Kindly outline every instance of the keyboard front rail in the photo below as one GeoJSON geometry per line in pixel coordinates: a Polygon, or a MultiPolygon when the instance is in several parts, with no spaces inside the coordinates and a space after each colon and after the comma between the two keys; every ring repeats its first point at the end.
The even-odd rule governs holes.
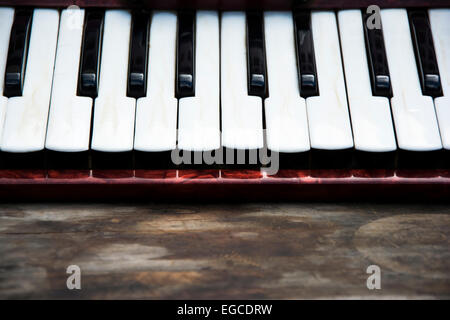
{"type": "Polygon", "coordinates": [[[52,179],[39,172],[31,172],[10,170],[0,172],[0,201],[56,200],[60,201],[79,200],[143,200],[172,201],[191,200],[212,201],[261,200],[265,201],[282,200],[318,200],[322,201],[345,200],[404,200],[408,201],[427,200],[449,201],[450,197],[450,171],[407,171],[389,172],[366,170],[343,171],[339,170],[304,171],[292,170],[282,170],[275,176],[264,176],[258,171],[233,170],[220,172],[216,170],[156,170],[136,172],[140,177],[117,178],[121,175],[125,176],[128,172],[108,171],[94,173],[90,172],[53,172],[52,179]]]}

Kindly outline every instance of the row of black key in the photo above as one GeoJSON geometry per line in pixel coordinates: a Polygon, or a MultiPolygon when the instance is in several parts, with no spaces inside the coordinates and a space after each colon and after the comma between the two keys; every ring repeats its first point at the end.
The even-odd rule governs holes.
{"type": "MultiPolygon", "coordinates": [[[[443,95],[427,12],[422,10],[410,10],[409,14],[412,38],[415,50],[419,75],[424,95],[436,97],[443,95]]],[[[85,19],[79,78],[78,95],[95,98],[98,91],[104,10],[88,10],[85,19]]],[[[28,43],[31,30],[32,10],[25,9],[17,11],[12,30],[5,77],[5,97],[21,96],[25,73],[28,43]]],[[[180,98],[195,95],[195,12],[179,12],[177,56],[176,90],[175,97],[180,98]]],[[[146,95],[149,31],[150,18],[148,13],[140,11],[133,14],[133,18],[128,77],[128,96],[138,98],[146,95]]],[[[248,94],[268,98],[268,91],[264,37],[263,17],[261,12],[247,12],[248,83],[248,94]]],[[[299,81],[301,96],[305,98],[319,95],[319,89],[315,63],[314,47],[310,19],[310,11],[295,11],[294,15],[299,81]]],[[[365,35],[372,85],[373,95],[391,97],[392,93],[388,65],[385,50],[382,30],[365,28],[365,35]]],[[[369,15],[365,14],[363,19],[365,26],[369,15]]]]}

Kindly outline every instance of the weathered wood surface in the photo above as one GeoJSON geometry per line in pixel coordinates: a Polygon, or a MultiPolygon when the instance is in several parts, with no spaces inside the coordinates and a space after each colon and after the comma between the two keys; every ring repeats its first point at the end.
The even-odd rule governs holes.
{"type": "Polygon", "coordinates": [[[58,298],[67,299],[90,298],[100,299],[119,298],[180,299],[255,298],[293,299],[302,298],[450,298],[450,206],[426,204],[407,205],[385,204],[269,204],[197,205],[141,204],[137,205],[97,204],[12,204],[0,206],[0,298],[58,298]],[[82,290],[70,292],[66,287],[66,267],[73,264],[80,265],[82,290]],[[381,268],[381,290],[368,290],[366,286],[366,268],[374,263],[381,268]]]}

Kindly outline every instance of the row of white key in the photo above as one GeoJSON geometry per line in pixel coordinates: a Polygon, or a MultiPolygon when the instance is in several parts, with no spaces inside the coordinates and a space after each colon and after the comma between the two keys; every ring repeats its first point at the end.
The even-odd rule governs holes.
{"type": "MultiPolygon", "coordinates": [[[[327,150],[353,148],[364,151],[391,151],[396,149],[394,126],[399,147],[404,150],[427,151],[450,147],[449,103],[450,87],[450,71],[445,58],[449,56],[449,9],[430,10],[430,18],[445,97],[436,98],[436,113],[431,97],[422,96],[415,63],[406,10],[402,9],[382,10],[382,21],[394,95],[391,101],[394,124],[393,126],[388,98],[372,97],[365,47],[361,14],[359,10],[346,10],[338,12],[339,30],[334,11],[312,12],[311,18],[320,96],[304,99],[300,97],[296,68],[292,13],[288,12],[265,12],[264,17],[268,78],[270,97],[263,102],[259,97],[247,96],[246,21],[244,12],[224,12],[221,17],[214,11],[198,11],[196,15],[196,96],[177,100],[174,96],[177,14],[170,12],[154,12],[151,25],[147,97],[137,99],[126,97],[126,90],[131,14],[124,10],[106,10],[99,93],[96,100],[76,95],[84,10],[78,10],[80,25],[74,27],[72,9],[62,10],[60,24],[58,10],[36,9],[34,14],[23,96],[7,99],[0,95],[0,130],[3,111],[5,120],[0,149],[10,152],[28,152],[46,149],[68,152],[89,150],[91,119],[93,115],[92,150],[116,152],[136,150],[147,151],[162,151],[175,149],[177,141],[180,149],[200,151],[217,149],[222,145],[229,148],[246,149],[262,148],[263,144],[262,116],[265,111],[267,130],[267,142],[270,149],[285,152],[302,152],[311,148],[327,150]],[[345,72],[345,82],[341,59],[341,45],[345,72]],[[347,87],[349,107],[347,103],[345,83],[347,87]],[[177,120],[179,124],[178,138],[176,134],[177,120]],[[53,89],[50,103],[52,80],[53,89]]],[[[13,19],[13,9],[0,9],[0,63],[0,71],[4,71],[9,35],[13,19]]]]}
{"type": "MultiPolygon", "coordinates": [[[[298,83],[293,32],[293,18],[291,12],[266,12],[264,15],[265,37],[269,90],[269,97],[264,102],[267,144],[269,149],[281,152],[304,152],[312,148],[323,149],[342,149],[354,147],[345,93],[345,87],[340,55],[340,49],[335,16],[334,12],[312,12],[312,25],[316,50],[316,59],[321,96],[304,99],[300,96],[298,83]]],[[[229,12],[222,15],[222,85],[221,89],[222,101],[222,143],[224,147],[239,149],[256,149],[263,147],[262,112],[263,101],[258,97],[247,95],[246,30],[245,12],[229,12]]]]}

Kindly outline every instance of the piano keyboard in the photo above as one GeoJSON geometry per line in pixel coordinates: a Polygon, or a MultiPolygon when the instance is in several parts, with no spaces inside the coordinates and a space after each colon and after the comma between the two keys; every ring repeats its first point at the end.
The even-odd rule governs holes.
{"type": "MultiPolygon", "coordinates": [[[[194,159],[196,153],[224,150],[252,152],[265,148],[280,155],[280,169],[416,168],[429,169],[450,167],[450,9],[381,9],[382,30],[369,29],[366,23],[367,16],[362,10],[322,11],[226,11],[183,11],[179,12],[84,9],[31,9],[2,7],[0,11],[0,165],[2,169],[156,169],[177,167],[170,158],[173,150],[194,159]]],[[[224,162],[222,168],[235,167],[224,162]]],[[[193,167],[209,167],[204,163],[193,167]]]]}

